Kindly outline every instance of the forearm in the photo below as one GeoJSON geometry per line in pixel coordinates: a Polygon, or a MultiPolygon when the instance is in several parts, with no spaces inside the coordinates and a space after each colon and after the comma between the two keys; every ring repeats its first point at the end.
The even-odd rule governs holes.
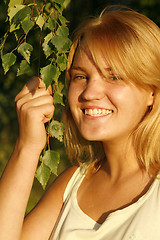
{"type": "Polygon", "coordinates": [[[21,148],[16,145],[14,152],[2,176],[0,183],[0,240],[18,240],[20,237],[23,222],[26,208],[33,182],[34,176],[36,169],[39,157],[39,151],[34,151],[28,148],[21,148]]]}
{"type": "Polygon", "coordinates": [[[27,204],[32,186],[37,165],[40,154],[45,145],[46,141],[46,133],[44,123],[50,121],[53,115],[54,109],[53,103],[53,99],[45,85],[41,79],[34,77],[26,84],[19,94],[15,98],[17,113],[18,120],[19,124],[19,137],[13,154],[2,176],[0,183],[0,240],[19,240],[21,234],[24,217],[27,204]]]}

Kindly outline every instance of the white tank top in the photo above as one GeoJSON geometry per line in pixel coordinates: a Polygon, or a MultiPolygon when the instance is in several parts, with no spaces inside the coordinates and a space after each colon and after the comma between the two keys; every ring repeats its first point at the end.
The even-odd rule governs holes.
{"type": "Polygon", "coordinates": [[[116,211],[110,214],[107,218],[103,223],[104,224],[99,224],[92,219],[83,212],[80,208],[77,201],[77,191],[85,175],[83,167],[79,167],[75,172],[71,178],[65,190],[64,195],[64,204],[56,225],[49,240],[160,240],[160,180],[156,179],[151,186],[147,192],[138,201],[131,205],[125,208],[116,211]]]}

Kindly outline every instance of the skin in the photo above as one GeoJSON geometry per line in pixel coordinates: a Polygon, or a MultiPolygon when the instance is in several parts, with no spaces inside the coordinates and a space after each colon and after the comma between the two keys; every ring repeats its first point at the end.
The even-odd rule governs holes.
{"type": "Polygon", "coordinates": [[[72,167],[62,174],[52,185],[40,202],[24,220],[25,211],[32,186],[40,154],[46,142],[46,136],[44,124],[50,120],[54,112],[53,99],[51,95],[52,93],[50,88],[46,90],[45,86],[41,79],[34,77],[27,83],[15,99],[17,109],[17,113],[19,125],[19,134],[14,151],[9,161],[1,179],[0,184],[0,224],[1,228],[0,235],[0,240],[13,240],[17,239],[26,240],[41,240],[48,239],[56,222],[58,216],[62,207],[63,201],[63,194],[65,187],[76,168],[77,167],[72,167]]]}
{"type": "MultiPolygon", "coordinates": [[[[109,213],[126,206],[137,200],[148,188],[152,181],[144,169],[141,169],[137,161],[132,142],[132,133],[145,114],[149,106],[153,104],[154,99],[152,90],[146,90],[138,87],[121,79],[117,80],[113,75],[109,73],[107,78],[104,77],[90,57],[84,46],[77,51],[71,71],[71,79],[68,98],[71,111],[75,122],[79,130],[85,139],[96,141],[102,141],[107,160],[96,174],[86,178],[82,183],[78,191],[78,201],[81,208],[85,213],[97,222],[101,223],[105,220],[109,213]],[[113,110],[108,115],[100,116],[91,116],[84,113],[84,109],[96,109],[94,108],[113,110]],[[137,182],[141,183],[137,186],[137,182]]],[[[104,59],[102,66],[110,71],[110,67],[104,59]]]]}
{"type": "MultiPolygon", "coordinates": [[[[72,69],[72,78],[69,90],[69,103],[75,121],[81,133],[86,139],[91,140],[102,141],[106,155],[107,160],[98,172],[92,175],[86,176],[79,189],[77,198],[81,209],[89,216],[97,222],[102,223],[110,212],[131,203],[145,192],[150,183],[150,179],[147,173],[139,167],[134,151],[130,135],[132,131],[141,119],[146,111],[148,106],[153,104],[153,99],[152,92],[140,89],[131,84],[127,84],[122,81],[113,81],[113,78],[104,79],[93,63],[90,60],[84,51],[78,52],[74,61],[73,67],[77,66],[81,68],[80,72],[72,69]],[[92,117],[84,115],[82,108],[94,108],[94,107],[112,109],[112,114],[101,117],[92,117]],[[141,183],[137,187],[137,182],[141,183]]],[[[54,111],[53,101],[50,88],[46,89],[44,83],[38,78],[33,78],[28,82],[17,96],[15,100],[19,125],[19,134],[14,151],[1,179],[0,184],[0,224],[1,228],[0,237],[1,240],[13,240],[17,239],[26,240],[41,240],[48,239],[52,231],[63,205],[63,194],[69,180],[77,167],[72,167],[60,175],[47,192],[39,203],[24,220],[25,211],[32,186],[35,172],[37,167],[39,156],[46,142],[46,137],[44,123],[48,122],[52,118],[54,111]]],[[[109,66],[104,63],[105,68],[109,66]]]]}
{"type": "MultiPolygon", "coordinates": [[[[82,49],[77,52],[71,71],[71,80],[68,97],[71,111],[76,124],[84,138],[88,140],[93,140],[107,142],[107,144],[114,142],[127,140],[130,134],[141,120],[147,110],[148,106],[152,105],[153,101],[152,90],[148,91],[137,87],[131,83],[127,83],[123,80],[116,80],[110,72],[108,77],[103,77],[94,64],[89,58],[86,52],[82,49]],[[94,108],[103,109],[107,109],[113,111],[109,115],[95,117],[93,116],[85,115],[82,110],[87,108],[96,109],[94,108]]],[[[110,69],[110,67],[105,60],[103,68],[110,69]]]]}

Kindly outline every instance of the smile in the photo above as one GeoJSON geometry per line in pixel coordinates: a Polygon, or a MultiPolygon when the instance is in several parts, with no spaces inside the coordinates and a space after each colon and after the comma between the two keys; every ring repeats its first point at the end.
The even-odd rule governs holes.
{"type": "Polygon", "coordinates": [[[85,109],[84,111],[85,115],[94,116],[94,117],[103,116],[107,115],[112,113],[114,111],[107,109],[85,109]]]}

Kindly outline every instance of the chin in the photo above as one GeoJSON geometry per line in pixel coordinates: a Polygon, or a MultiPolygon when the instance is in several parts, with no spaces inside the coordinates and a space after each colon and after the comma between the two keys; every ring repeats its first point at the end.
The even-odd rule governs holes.
{"type": "Polygon", "coordinates": [[[85,140],[90,141],[102,141],[102,139],[99,134],[98,136],[93,133],[94,134],[91,134],[81,133],[81,135],[85,140]]]}

